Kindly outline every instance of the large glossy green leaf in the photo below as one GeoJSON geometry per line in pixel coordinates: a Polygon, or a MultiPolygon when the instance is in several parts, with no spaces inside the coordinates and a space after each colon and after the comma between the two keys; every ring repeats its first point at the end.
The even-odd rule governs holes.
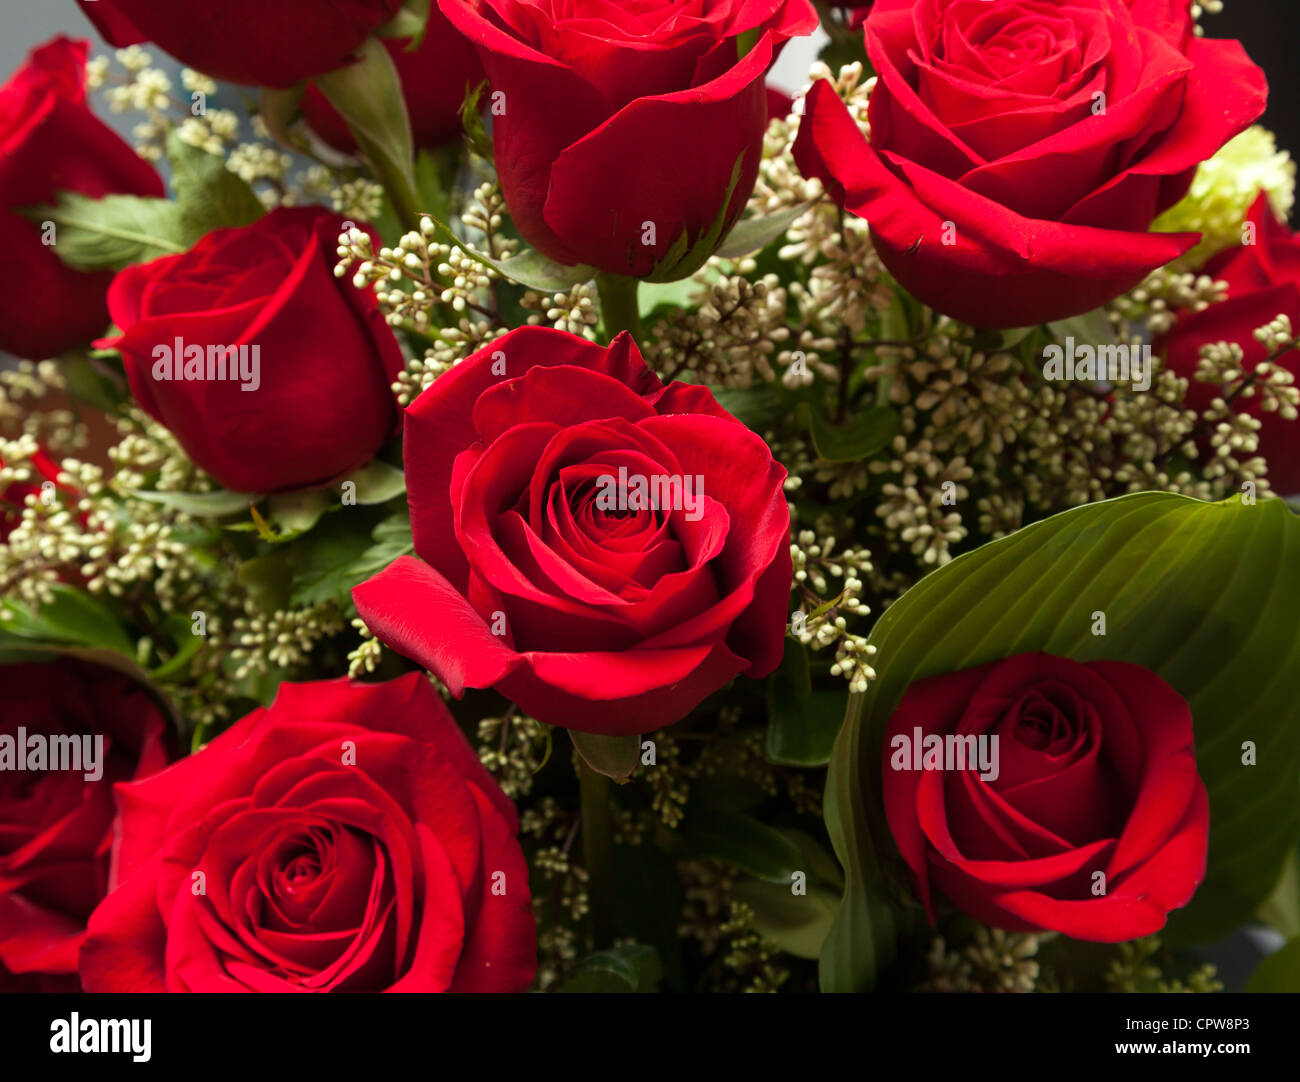
{"type": "Polygon", "coordinates": [[[1246,985],[1246,991],[1252,993],[1300,993],[1300,938],[1290,940],[1280,949],[1260,963],[1246,985]]]}
{"type": "Polygon", "coordinates": [[[769,721],[764,751],[769,761],[785,765],[820,766],[828,761],[844,715],[846,692],[811,688],[806,649],[796,639],[786,637],[782,664],[769,679],[767,696],[769,721]]]}
{"type": "Polygon", "coordinates": [[[681,833],[688,846],[700,854],[723,860],[764,881],[790,887],[794,873],[806,870],[806,862],[798,846],[785,836],[751,816],[722,807],[696,797],[689,805],[681,833]]]}
{"type": "Polygon", "coordinates": [[[884,614],[871,635],[881,676],[865,693],[860,717],[847,719],[832,756],[827,793],[827,826],[846,872],[846,895],[822,957],[822,986],[838,990],[871,987],[880,939],[872,937],[872,892],[880,878],[871,853],[894,853],[873,788],[880,774],[883,728],[906,688],[917,679],[1035,650],[1080,660],[1117,659],[1148,666],[1190,702],[1194,720],[1198,768],[1210,796],[1211,825],[1207,878],[1187,908],[1172,915],[1165,936],[1176,942],[1212,939],[1229,931],[1268,895],[1297,836],[1300,765],[1300,705],[1293,686],[1300,662],[1300,520],[1280,501],[1207,503],[1168,493],[1140,493],[1067,511],[964,555],[927,576],[884,614]],[[1243,766],[1242,742],[1257,745],[1257,766],[1243,766]],[[1094,612],[1106,613],[1106,635],[1092,635],[1094,612]]]}

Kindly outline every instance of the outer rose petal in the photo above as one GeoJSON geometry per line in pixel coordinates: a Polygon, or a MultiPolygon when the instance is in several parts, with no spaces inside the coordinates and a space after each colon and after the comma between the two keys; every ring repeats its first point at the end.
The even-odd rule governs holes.
{"type": "Polygon", "coordinates": [[[773,58],[771,35],[767,35],[734,67],[705,86],[658,97],[639,98],[560,154],[553,166],[543,216],[549,228],[572,246],[582,237],[579,259],[609,273],[627,276],[648,275],[685,231],[688,251],[723,213],[724,233],[741,213],[757,175],[767,111],[763,77],[773,58]],[[672,143],[692,147],[692,153],[663,155],[660,149],[672,143]],[[655,243],[647,245],[642,239],[646,221],[655,224],[655,243]]]}
{"type": "Polygon", "coordinates": [[[101,0],[77,0],[82,12],[89,18],[104,39],[116,48],[124,48],[131,45],[144,43],[148,39],[134,27],[126,16],[109,2],[101,0]]]}
{"type": "Polygon", "coordinates": [[[944,313],[977,326],[1004,328],[1061,319],[1089,311],[1141,281],[1150,270],[1175,258],[1196,244],[1197,234],[1124,233],[1022,218],[998,205],[918,167],[910,167],[913,180],[926,186],[935,199],[951,201],[940,209],[931,206],[889,170],[866,141],[830,85],[820,80],[811,90],[794,153],[804,174],[819,177],[848,210],[868,220],[883,262],[905,288],[944,313]],[[941,243],[948,230],[957,243],[941,243]]]}
{"type": "Polygon", "coordinates": [[[88,935],[79,955],[82,986],[86,992],[161,992],[167,990],[162,960],[166,930],[155,906],[151,879],[146,873],[131,877],[118,889],[111,892],[90,917],[88,935]]]}
{"type": "Polygon", "coordinates": [[[466,687],[491,687],[525,662],[523,656],[505,646],[479,615],[442,575],[422,561],[406,555],[351,591],[359,615],[381,640],[436,674],[456,697],[462,696],[466,687]],[[439,614],[435,622],[426,618],[430,611],[439,614]]]}

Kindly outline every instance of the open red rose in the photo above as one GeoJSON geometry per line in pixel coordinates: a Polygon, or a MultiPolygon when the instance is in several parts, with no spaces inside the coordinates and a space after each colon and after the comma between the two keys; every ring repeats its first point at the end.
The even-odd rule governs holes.
{"type": "Polygon", "coordinates": [[[111,193],[161,197],[164,188],[157,172],[88,109],[84,86],[88,43],[59,37],[32,51],[25,65],[0,90],[0,349],[31,359],[49,358],[91,339],[109,324],[105,296],[112,272],[83,272],[67,266],[59,257],[57,232],[47,239],[41,226],[16,212],[22,208],[53,204],[62,190],[98,198],[111,193]]]}
{"type": "Polygon", "coordinates": [[[0,670],[0,986],[5,973],[43,987],[76,987],[78,956],[89,915],[106,893],[115,811],[112,790],[114,783],[147,776],[167,765],[172,740],[166,718],[142,687],[116,671],[77,659],[12,664],[0,670]]]}
{"type": "Polygon", "coordinates": [[[247,85],[285,88],[311,76],[323,74],[346,65],[369,36],[399,12],[404,0],[273,0],[222,0],[218,4],[200,0],[78,0],[83,11],[107,41],[118,48],[151,41],[186,65],[219,79],[247,85]]]}
{"type": "MultiPolygon", "coordinates": [[[[1243,371],[1249,373],[1268,356],[1267,348],[1253,337],[1253,332],[1284,313],[1300,331],[1300,237],[1275,217],[1266,194],[1260,194],[1247,216],[1253,227],[1253,242],[1218,254],[1199,272],[1228,284],[1227,298],[1200,311],[1182,316],[1164,341],[1168,367],[1189,381],[1186,403],[1192,408],[1203,411],[1223,389],[1195,379],[1201,346],[1219,342],[1238,342],[1243,348],[1243,371]]],[[[1300,422],[1284,419],[1275,411],[1263,411],[1258,394],[1236,397],[1232,408],[1259,419],[1259,452],[1268,463],[1268,479],[1273,489],[1285,496],[1300,493],[1300,422]]],[[[1277,361],[1300,379],[1300,359],[1295,351],[1287,351],[1277,361]]]]}
{"type": "Polygon", "coordinates": [[[980,923],[1011,930],[1055,930],[1081,940],[1117,942],[1148,935],[1164,926],[1168,912],[1187,904],[1205,875],[1209,802],[1196,768],[1191,714],[1185,701],[1149,669],[1119,661],[1078,662],[1042,653],[1030,653],[914,682],[888,723],[884,746],[883,799],[889,827],[933,920],[935,889],[980,923]],[[969,764],[982,752],[984,771],[969,764]]]}
{"type": "MultiPolygon", "coordinates": [[[[422,43],[412,51],[407,40],[388,39],[384,43],[394,62],[401,84],[416,148],[432,148],[459,139],[464,128],[460,112],[468,88],[478,85],[485,77],[475,48],[433,6],[422,43]]],[[[354,153],[357,146],[355,139],[342,118],[318,89],[309,83],[300,106],[312,129],[327,143],[343,153],[354,153]]]]}
{"type": "Polygon", "coordinates": [[[786,40],[815,29],[817,15],[807,0],[722,0],[706,5],[690,0],[648,0],[632,5],[596,0],[574,3],[557,0],[441,0],[442,11],[477,47],[492,88],[494,154],[502,191],[516,226],[528,242],[559,263],[591,265],[609,274],[647,276],[684,238],[689,249],[722,218],[725,232],[738,218],[755,184],[766,120],[764,77],[786,40]]]}
{"type": "Polygon", "coordinates": [[[906,290],[940,312],[983,328],[1025,326],[1082,314],[1114,298],[1195,244],[1198,235],[1149,233],[1153,219],[1186,194],[1196,167],[1263,112],[1266,80],[1238,43],[1193,37],[1185,0],[876,0],[865,23],[866,51],[880,78],[869,101],[870,142],[866,141],[829,83],[819,80],[809,94],[794,156],[805,174],[821,178],[838,204],[868,220],[881,260],[906,290]]]}
{"type": "Polygon", "coordinates": [[[407,408],[404,455],[415,548],[420,559],[405,556],[352,592],[358,612],[380,639],[433,671],[458,697],[466,687],[495,687],[541,721],[573,729],[612,734],[638,734],[678,721],[704,698],[741,673],[762,677],[780,664],[792,574],[784,471],[760,438],[724,411],[704,387],[659,383],[625,332],[607,349],[560,331],[530,327],[513,331],[453,368],[407,408]]]}
{"type": "Polygon", "coordinates": [[[531,984],[536,964],[535,929],[515,810],[477,757],[426,678],[414,673],[386,684],[368,685],[341,680],[282,685],[272,707],[254,711],[203,749],[147,781],[118,787],[121,820],[113,853],[111,893],[94,913],[80,961],[87,991],[410,991],[519,991],[531,984]]]}
{"type": "Polygon", "coordinates": [[[122,335],[96,344],[121,350],[131,390],[143,408],[172,432],[193,461],[233,492],[265,493],[326,483],[367,462],[394,431],[399,416],[390,386],[405,362],[371,290],[359,290],[334,274],[342,219],[320,208],[280,208],[249,226],[211,232],[188,252],[129,267],[115,278],[109,292],[109,309],[122,335]],[[220,349],[237,350],[221,360],[220,349]]]}

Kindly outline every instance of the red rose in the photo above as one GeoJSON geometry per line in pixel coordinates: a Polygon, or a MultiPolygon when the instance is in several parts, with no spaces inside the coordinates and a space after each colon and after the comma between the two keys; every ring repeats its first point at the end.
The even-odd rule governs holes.
{"type": "Polygon", "coordinates": [[[1150,934],[1164,926],[1168,912],[1187,904],[1205,874],[1209,802],[1196,768],[1191,714],[1185,701],[1155,674],[1139,665],[1114,661],[1079,663],[1039,652],[916,681],[907,691],[886,728],[882,795],[889,827],[933,921],[935,888],[980,923],[1011,930],[1055,930],[1078,939],[1115,943],[1150,934]]]}
{"type": "Polygon", "coordinates": [[[59,191],[72,191],[93,197],[116,193],[161,197],[164,188],[155,170],[88,110],[84,86],[87,43],[59,37],[31,52],[27,62],[0,91],[0,266],[0,349],[31,359],[49,358],[93,338],[109,324],[105,296],[112,272],[83,273],[64,264],[57,254],[57,233],[47,247],[41,226],[16,213],[19,208],[55,203],[59,191]]]}
{"type": "Polygon", "coordinates": [[[264,493],[325,483],[365,463],[394,431],[398,412],[389,386],[404,364],[396,339],[380,313],[373,293],[334,276],[341,218],[319,208],[281,208],[247,227],[213,231],[186,253],[130,267],[117,276],[109,291],[109,309],[122,335],[97,344],[121,350],[132,392],[143,408],[175,435],[193,461],[234,492],[264,493]],[[220,350],[238,350],[222,360],[220,350]]]}
{"type": "Polygon", "coordinates": [[[381,640],[435,672],[458,697],[466,687],[495,687],[541,721],[579,730],[615,734],[637,734],[675,722],[738,674],[762,677],[780,664],[792,574],[784,472],[760,438],[724,411],[704,387],[659,383],[626,333],[606,349],[557,330],[522,327],[451,369],[408,408],[404,428],[406,475],[416,551],[353,590],[356,609],[381,640]]]}
{"type": "Polygon", "coordinates": [[[907,291],[944,314],[984,328],[1024,326],[1078,315],[1111,300],[1196,243],[1197,234],[1148,233],[1152,220],[1187,192],[1196,167],[1263,112],[1266,80],[1238,43],[1192,37],[1187,0],[1081,0],[1067,5],[1036,0],[877,0],[865,24],[866,51],[879,77],[869,105],[869,144],[830,85],[822,80],[810,92],[794,155],[804,173],[821,178],[835,201],[867,220],[882,261],[907,291]]]}
{"type": "MultiPolygon", "coordinates": [[[[423,42],[413,51],[408,49],[408,42],[391,39],[384,41],[397,69],[417,148],[431,148],[459,139],[463,129],[460,111],[468,89],[481,83],[485,75],[474,47],[448,23],[435,6],[431,11],[423,42]]],[[[313,130],[327,143],[343,153],[355,153],[356,141],[343,119],[314,85],[308,85],[302,101],[302,110],[313,130]]]]}
{"type": "Polygon", "coordinates": [[[113,783],[146,776],[166,766],[171,739],[168,724],[155,703],[138,684],[110,669],[74,659],[7,665],[2,672],[0,703],[0,985],[6,972],[47,988],[73,985],[87,918],[106,892],[114,816],[113,783]]]}
{"type": "Polygon", "coordinates": [[[118,48],[150,41],[187,65],[218,79],[248,85],[285,88],[311,76],[323,74],[346,65],[371,33],[397,15],[404,0],[234,0],[211,3],[204,0],[78,0],[83,11],[106,40],[118,48]]]}
{"type": "Polygon", "coordinates": [[[80,961],[87,991],[519,991],[531,984],[536,964],[535,931],[515,809],[477,758],[425,677],[412,674],[386,684],[368,685],[339,680],[282,685],[274,703],[247,716],[205,748],[146,782],[118,787],[121,822],[113,853],[112,892],[95,912],[80,961]]]}
{"type": "Polygon", "coordinates": [[[813,31],[817,16],[807,0],[723,0],[704,6],[689,0],[643,0],[638,4],[535,2],[520,0],[439,0],[444,14],[477,46],[492,87],[494,153],[502,191],[515,224],[528,242],[559,263],[592,265],[612,275],[647,276],[675,245],[691,247],[723,216],[725,231],[741,214],[756,179],[766,121],[765,75],[786,39],[813,31]],[[753,46],[738,60],[741,37],[753,46]]]}
{"type": "MultiPolygon", "coordinates": [[[[1253,332],[1283,314],[1300,330],[1300,238],[1275,217],[1265,194],[1259,195],[1247,218],[1254,226],[1254,243],[1218,254],[1200,272],[1228,284],[1227,298],[1197,313],[1182,316],[1165,340],[1168,367],[1189,381],[1186,404],[1199,411],[1205,409],[1223,389],[1195,379],[1201,346],[1222,341],[1240,343],[1243,349],[1242,370],[1248,374],[1269,355],[1266,346],[1253,338],[1253,332]]],[[[1232,409],[1259,419],[1259,453],[1267,460],[1270,485],[1283,495],[1300,494],[1300,423],[1282,418],[1277,411],[1263,412],[1258,395],[1236,397],[1232,409]]],[[[1300,359],[1295,351],[1287,351],[1277,362],[1300,378],[1300,359]]]]}

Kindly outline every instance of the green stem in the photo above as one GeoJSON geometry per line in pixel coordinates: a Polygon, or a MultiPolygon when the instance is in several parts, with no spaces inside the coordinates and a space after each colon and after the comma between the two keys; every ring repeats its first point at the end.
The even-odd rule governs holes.
{"type": "Polygon", "coordinates": [[[610,795],[610,779],[596,771],[579,755],[579,771],[581,810],[581,827],[585,865],[588,877],[588,890],[594,945],[597,950],[608,948],[613,942],[611,923],[614,903],[614,887],[612,861],[613,840],[610,795]]]}
{"type": "Polygon", "coordinates": [[[596,278],[606,338],[611,340],[623,331],[629,331],[638,342],[642,336],[637,294],[639,285],[638,279],[600,273],[596,278]]]}

